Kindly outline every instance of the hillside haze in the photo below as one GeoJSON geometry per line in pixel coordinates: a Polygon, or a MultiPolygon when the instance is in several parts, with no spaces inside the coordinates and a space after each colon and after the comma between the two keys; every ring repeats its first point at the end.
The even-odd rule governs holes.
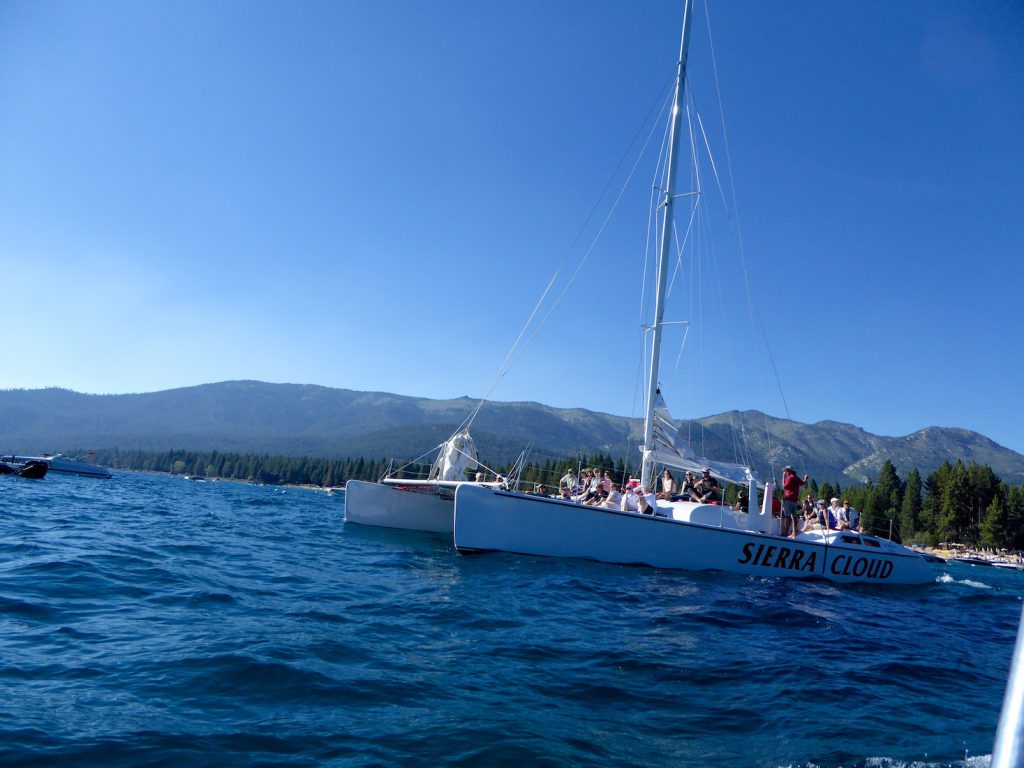
{"type": "MultiPolygon", "coordinates": [[[[142,394],[90,395],[59,389],[0,391],[0,451],[22,453],[66,451],[81,448],[114,448],[159,451],[178,449],[336,458],[350,456],[416,458],[444,440],[475,407],[477,400],[466,397],[440,400],[304,385],[233,381],[142,394]]],[[[698,454],[724,461],[742,461],[742,444],[760,477],[769,478],[787,463],[819,479],[862,482],[874,477],[887,458],[903,477],[913,466],[928,474],[946,460],[989,465],[1005,481],[1019,485],[1024,479],[1024,456],[965,429],[930,427],[900,438],[874,435],[852,425],[831,421],[807,424],[772,417],[756,411],[733,412],[678,422],[681,436],[698,454]]],[[[483,458],[496,463],[510,460],[529,447],[531,461],[599,452],[637,460],[642,420],[578,409],[559,409],[532,402],[488,402],[471,428],[483,458]]]]}

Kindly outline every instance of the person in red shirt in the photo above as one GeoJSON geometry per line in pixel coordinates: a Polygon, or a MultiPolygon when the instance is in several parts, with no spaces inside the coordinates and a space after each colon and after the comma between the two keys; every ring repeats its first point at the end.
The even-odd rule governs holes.
{"type": "Polygon", "coordinates": [[[781,534],[785,536],[789,535],[795,539],[797,533],[797,519],[800,515],[799,494],[800,488],[808,482],[808,474],[804,475],[802,481],[796,474],[791,466],[786,466],[783,471],[783,479],[782,484],[784,493],[783,512],[781,528],[781,534]]]}

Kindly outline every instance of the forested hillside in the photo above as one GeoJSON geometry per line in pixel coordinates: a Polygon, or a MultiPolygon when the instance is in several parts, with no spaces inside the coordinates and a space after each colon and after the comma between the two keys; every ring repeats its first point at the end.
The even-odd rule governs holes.
{"type": "MultiPolygon", "coordinates": [[[[406,461],[431,451],[460,425],[478,401],[467,397],[439,400],[303,385],[234,381],[145,394],[87,395],[60,389],[0,391],[0,450],[13,453],[66,452],[75,447],[162,452],[176,450],[339,459],[373,456],[406,461]]],[[[777,477],[782,466],[789,463],[817,477],[837,478],[846,483],[862,483],[877,475],[887,460],[904,476],[914,468],[927,475],[946,461],[985,464],[1011,485],[1024,482],[1024,457],[977,434],[963,429],[930,427],[900,438],[874,435],[855,426],[833,421],[805,424],[752,411],[735,412],[679,421],[681,437],[695,452],[713,459],[751,464],[761,478],[777,477]]],[[[598,453],[623,461],[636,461],[642,425],[640,419],[576,409],[558,409],[536,403],[488,402],[472,425],[473,434],[482,453],[497,462],[508,462],[527,449],[533,462],[598,453]]]]}

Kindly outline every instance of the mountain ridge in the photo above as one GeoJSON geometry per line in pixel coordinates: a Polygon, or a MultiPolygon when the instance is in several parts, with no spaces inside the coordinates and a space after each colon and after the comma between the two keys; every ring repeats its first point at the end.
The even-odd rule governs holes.
{"type": "MultiPolygon", "coordinates": [[[[251,380],[237,380],[137,394],[85,394],[62,388],[0,390],[0,435],[6,444],[0,450],[19,453],[66,451],[73,448],[113,448],[151,450],[193,449],[337,458],[362,455],[411,459],[428,452],[463,422],[479,400],[466,396],[443,400],[304,384],[274,384],[251,380]]],[[[786,463],[819,479],[861,483],[875,477],[885,460],[893,461],[902,477],[914,466],[926,475],[946,460],[985,463],[1010,484],[1024,483],[1024,457],[978,433],[958,427],[927,427],[904,436],[876,436],[857,426],[829,419],[808,424],[751,410],[737,410],[678,422],[681,438],[699,454],[713,459],[751,464],[763,479],[777,474],[786,463]]],[[[531,460],[601,453],[638,460],[642,420],[578,408],[558,408],[531,401],[505,402],[489,401],[474,420],[473,433],[483,458],[499,463],[512,459],[529,446],[531,460]]]]}

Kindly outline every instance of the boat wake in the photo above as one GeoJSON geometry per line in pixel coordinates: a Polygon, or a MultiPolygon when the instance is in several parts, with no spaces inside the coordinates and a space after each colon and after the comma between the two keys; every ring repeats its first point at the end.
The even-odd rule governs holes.
{"type": "Polygon", "coordinates": [[[961,584],[979,589],[991,590],[992,586],[987,584],[969,579],[956,579],[947,573],[943,573],[936,578],[936,583],[950,584],[952,583],[961,584]]]}
{"type": "Polygon", "coordinates": [[[937,761],[921,760],[907,761],[884,757],[869,758],[865,763],[865,768],[972,768],[989,768],[991,761],[991,755],[966,756],[964,760],[950,761],[937,761]]]}
{"type": "MultiPolygon", "coordinates": [[[[854,768],[989,768],[991,761],[991,755],[968,756],[961,760],[952,761],[944,760],[937,761],[929,760],[909,760],[886,757],[870,757],[861,762],[852,763],[854,768]]],[[[823,764],[812,762],[801,764],[787,764],[778,768],[824,768],[823,764]]]]}

